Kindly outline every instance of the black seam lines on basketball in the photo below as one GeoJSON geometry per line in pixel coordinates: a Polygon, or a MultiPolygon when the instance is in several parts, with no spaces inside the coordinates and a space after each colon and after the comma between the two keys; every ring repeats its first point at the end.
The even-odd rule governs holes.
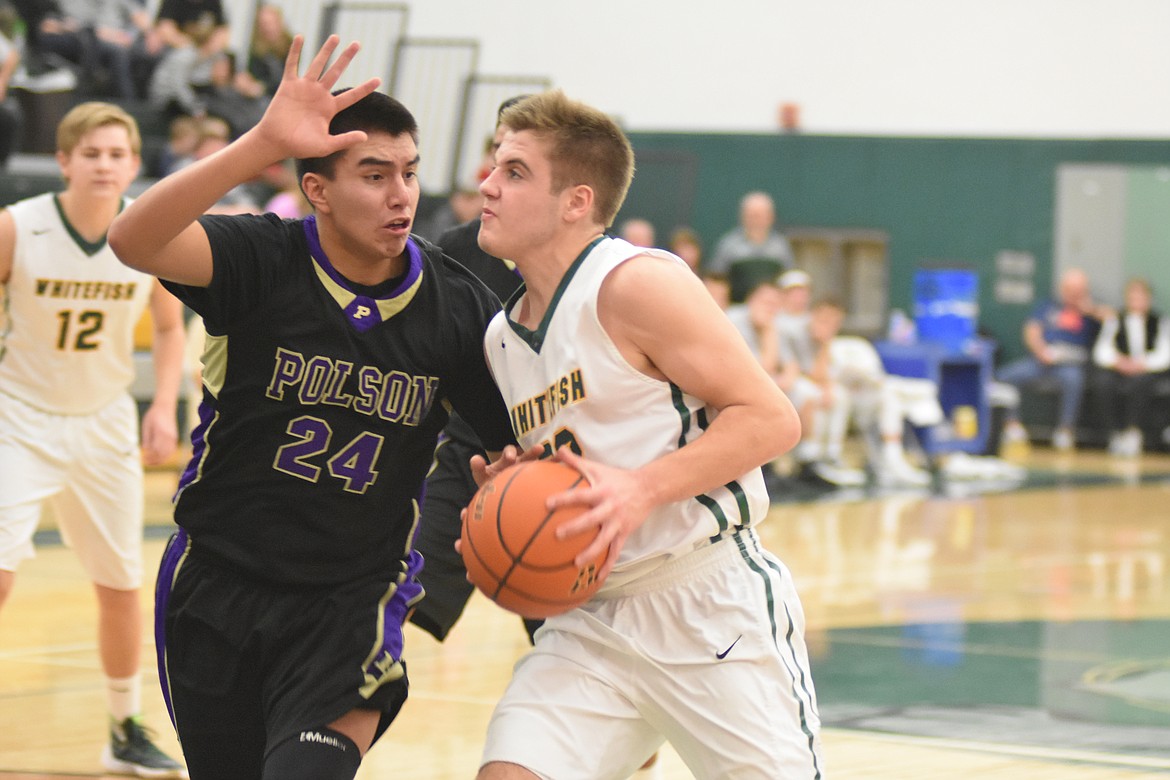
{"type": "MultiPolygon", "coordinates": [[[[519,471],[508,480],[501,493],[496,508],[495,518],[498,538],[502,549],[508,552],[512,563],[500,578],[491,598],[496,599],[506,585],[509,578],[522,560],[525,553],[531,546],[533,542],[551,519],[555,511],[547,511],[544,518],[539,525],[535,528],[522,549],[516,555],[512,555],[505,541],[501,525],[501,511],[507,492],[514,479],[518,477],[520,472],[519,471]]],[[[579,474],[577,478],[567,489],[572,490],[583,481],[584,476],[579,474]]]]}

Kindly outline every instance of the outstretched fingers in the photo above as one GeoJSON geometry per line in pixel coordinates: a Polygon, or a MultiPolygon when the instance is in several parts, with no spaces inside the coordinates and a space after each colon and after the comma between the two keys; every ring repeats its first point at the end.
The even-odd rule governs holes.
{"type": "Polygon", "coordinates": [[[304,42],[303,36],[298,34],[293,38],[284,66],[283,79],[288,80],[295,79],[298,75],[299,63],[300,55],[302,51],[304,42]]]}
{"type": "Polygon", "coordinates": [[[377,89],[381,82],[380,78],[374,77],[357,86],[340,93],[334,97],[337,112],[347,108],[373,92],[377,89]]]}
{"type": "MultiPolygon", "coordinates": [[[[327,88],[331,89],[341,76],[360,48],[360,44],[356,40],[347,46],[329,68],[318,78],[327,88]]],[[[333,46],[329,48],[329,54],[335,49],[338,42],[335,35],[330,37],[333,46]]],[[[318,59],[325,50],[324,46],[319,54],[318,59]]],[[[317,66],[317,57],[312,65],[317,66]]],[[[326,47],[331,43],[327,40],[326,47]]]]}
{"type": "MultiPolygon", "coordinates": [[[[310,62],[304,74],[305,78],[316,80],[323,80],[322,75],[330,58],[340,42],[339,36],[331,33],[310,62]]],[[[347,49],[353,49],[355,54],[358,44],[354,41],[347,49]]],[[[352,59],[352,52],[349,59],[352,59]]]]}

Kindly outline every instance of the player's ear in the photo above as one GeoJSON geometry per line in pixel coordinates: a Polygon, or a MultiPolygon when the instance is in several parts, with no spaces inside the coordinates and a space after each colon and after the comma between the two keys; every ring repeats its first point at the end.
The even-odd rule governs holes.
{"type": "Polygon", "coordinates": [[[566,190],[565,220],[571,222],[575,222],[585,219],[591,218],[593,209],[594,195],[592,188],[584,184],[569,186],[566,190]]]}
{"type": "Polygon", "coordinates": [[[317,173],[307,172],[302,176],[301,186],[306,198],[317,212],[326,213],[330,211],[328,202],[324,192],[327,179],[317,173]]]}

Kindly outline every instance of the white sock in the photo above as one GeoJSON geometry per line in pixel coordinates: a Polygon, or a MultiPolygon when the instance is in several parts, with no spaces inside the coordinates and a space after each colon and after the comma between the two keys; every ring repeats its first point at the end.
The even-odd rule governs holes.
{"type": "Polygon", "coordinates": [[[130,717],[140,714],[142,684],[140,674],[125,678],[106,678],[107,684],[107,696],[110,714],[119,723],[130,717]]]}
{"type": "Polygon", "coordinates": [[[882,450],[884,461],[888,463],[901,461],[905,459],[903,447],[901,441],[895,441],[887,440],[883,441],[882,450]]]}

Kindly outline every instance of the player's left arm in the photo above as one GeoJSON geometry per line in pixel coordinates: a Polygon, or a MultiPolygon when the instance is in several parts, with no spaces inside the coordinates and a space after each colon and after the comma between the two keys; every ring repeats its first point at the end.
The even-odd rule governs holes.
{"type": "Polygon", "coordinates": [[[685,267],[660,258],[642,256],[622,264],[607,277],[600,294],[598,307],[601,324],[629,363],[647,375],[673,383],[683,391],[703,400],[717,412],[702,436],[675,451],[634,470],[612,468],[577,456],[564,447],[556,456],[581,470],[590,479],[590,488],[551,498],[550,505],[587,503],[591,510],[563,528],[562,536],[596,529],[597,538],[578,558],[586,562],[610,546],[610,561],[616,561],[621,545],[656,506],[690,498],[722,486],[779,456],[796,444],[800,436],[800,420],[792,404],[756,360],[741,337],[696,276],[685,267]]]}
{"type": "Polygon", "coordinates": [[[177,405],[181,382],[185,342],[181,302],[154,279],[150,303],[153,325],[152,353],[155,382],[155,391],[151,405],[144,415],[142,425],[142,444],[144,461],[151,466],[165,461],[176,449],[178,440],[177,425],[177,405]]]}

